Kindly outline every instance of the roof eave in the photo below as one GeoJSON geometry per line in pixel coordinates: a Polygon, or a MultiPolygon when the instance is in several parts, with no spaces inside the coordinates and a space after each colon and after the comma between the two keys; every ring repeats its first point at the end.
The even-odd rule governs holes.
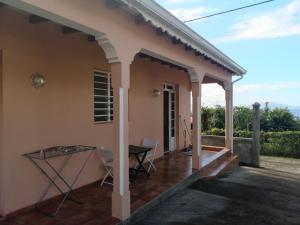
{"type": "Polygon", "coordinates": [[[149,22],[156,27],[161,29],[167,32],[171,35],[179,39],[184,43],[190,46],[196,50],[207,55],[209,57],[217,62],[230,69],[234,73],[231,75],[244,75],[247,71],[226,55],[194,31],[173,15],[168,11],[152,0],[118,0],[125,4],[128,8],[130,12],[136,15],[140,14],[149,22]]]}

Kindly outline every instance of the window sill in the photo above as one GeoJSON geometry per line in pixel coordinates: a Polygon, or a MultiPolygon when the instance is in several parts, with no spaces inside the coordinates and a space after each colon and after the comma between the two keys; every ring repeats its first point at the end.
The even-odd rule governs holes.
{"type": "Polygon", "coordinates": [[[104,121],[102,122],[94,122],[94,125],[102,124],[106,124],[113,123],[113,121],[104,121]]]}

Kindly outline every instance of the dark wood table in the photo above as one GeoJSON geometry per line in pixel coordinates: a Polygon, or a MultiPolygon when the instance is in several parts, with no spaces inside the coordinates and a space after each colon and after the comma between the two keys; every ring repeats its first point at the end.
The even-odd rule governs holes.
{"type": "Polygon", "coordinates": [[[150,175],[146,168],[144,166],[144,161],[148,152],[152,150],[152,148],[150,147],[137,146],[133,145],[129,145],[129,155],[134,155],[138,163],[138,165],[137,166],[133,168],[129,168],[130,172],[130,180],[131,182],[135,181],[136,177],[137,177],[138,173],[144,173],[148,176],[150,175]]]}

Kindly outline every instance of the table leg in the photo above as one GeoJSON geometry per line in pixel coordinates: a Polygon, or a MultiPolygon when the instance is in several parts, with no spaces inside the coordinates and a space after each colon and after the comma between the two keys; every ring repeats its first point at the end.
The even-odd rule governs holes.
{"type": "MultiPolygon", "coordinates": [[[[73,189],[73,188],[83,170],[86,166],[87,163],[91,156],[93,152],[94,151],[91,151],[86,158],[84,162],[74,179],[71,185],[69,185],[61,176],[61,181],[62,179],[64,183],[65,181],[65,183],[69,188],[69,190],[65,195],[62,201],[61,201],[54,214],[54,216],[56,216],[60,210],[64,203],[68,198],[71,193],[72,195],[73,189]]],[[[83,204],[82,201],[81,204],[83,204]]]]}
{"type": "Polygon", "coordinates": [[[137,159],[139,164],[138,166],[138,170],[142,171],[140,172],[144,172],[148,175],[147,176],[151,175],[149,173],[144,166],[144,161],[146,157],[147,153],[148,152],[144,152],[141,158],[140,158],[138,154],[136,157],[137,159]]]}
{"type": "MultiPolygon", "coordinates": [[[[47,160],[45,160],[45,161],[49,167],[49,168],[53,169],[52,170],[56,175],[65,185],[68,189],[68,191],[66,193],[74,191],[72,190],[72,186],[60,175],[61,173],[53,167],[51,163],[47,160]]],[[[76,199],[71,199],[71,198],[69,199],[79,204],[82,204],[82,201],[80,199],[75,196],[76,199]]]]}
{"type": "Polygon", "coordinates": [[[44,175],[49,179],[50,183],[49,183],[47,188],[40,199],[40,200],[37,205],[37,209],[43,213],[49,216],[54,217],[56,216],[62,207],[65,201],[68,199],[80,204],[84,204],[83,203],[78,197],[74,196],[76,199],[71,198],[70,196],[73,192],[73,188],[79,178],[79,177],[86,165],[91,156],[94,151],[91,151],[88,155],[84,161],[84,162],[79,170],[76,175],[72,183],[70,184],[65,180],[61,173],[69,161],[71,157],[71,156],[65,159],[67,160],[64,161],[59,169],[55,169],[55,168],[48,160],[44,160],[50,169],[54,172],[55,176],[51,177],[47,171],[42,168],[37,162],[30,157],[26,157],[35,164],[44,175]],[[44,212],[40,209],[39,210],[39,206],[42,200],[43,200],[47,193],[50,189],[53,184],[61,194],[64,194],[64,196],[53,214],[49,214],[44,212]],[[57,179],[60,179],[65,185],[68,189],[66,193],[60,188],[56,182],[57,179]]]}
{"type": "MultiPolygon", "coordinates": [[[[39,203],[38,201],[37,207],[38,207],[45,197],[48,192],[49,192],[50,188],[54,185],[56,180],[59,177],[56,175],[53,177],[52,178],[44,192],[40,198],[39,203]]],[[[58,170],[58,173],[61,173],[67,164],[70,159],[71,159],[72,155],[68,155],[70,156],[66,157],[61,166],[58,170]]],[[[63,194],[63,193],[59,188],[58,190],[63,194]]]]}
{"type": "Polygon", "coordinates": [[[134,154],[136,159],[137,159],[138,163],[138,166],[135,168],[130,168],[130,172],[133,173],[132,177],[130,181],[132,181],[133,182],[136,178],[139,172],[145,172],[147,176],[151,175],[149,173],[144,166],[144,164],[143,164],[147,154],[147,152],[146,152],[142,154],[134,154]],[[142,157],[139,157],[139,155],[142,155],[142,157]]]}

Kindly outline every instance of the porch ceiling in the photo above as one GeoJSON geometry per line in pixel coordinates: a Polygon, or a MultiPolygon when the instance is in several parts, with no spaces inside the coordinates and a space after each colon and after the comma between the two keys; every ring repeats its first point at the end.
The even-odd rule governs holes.
{"type": "MultiPolygon", "coordinates": [[[[108,8],[117,8],[119,7],[134,15],[136,24],[148,23],[155,27],[157,35],[168,35],[173,44],[180,44],[184,45],[186,51],[190,51],[197,57],[202,60],[205,60],[231,74],[232,75],[242,75],[246,73],[244,69],[231,59],[207,41],[166,10],[154,1],[152,0],[105,0],[108,8]]],[[[83,32],[87,34],[94,34],[89,28],[80,29],[80,31],[72,27],[72,22],[69,21],[67,24],[61,23],[68,26],[63,26],[62,31],[65,34],[77,32],[83,32]]],[[[48,20],[50,19],[31,14],[33,15],[29,15],[29,23],[37,23],[50,21],[48,20]]],[[[0,0],[0,1],[10,5],[17,5],[22,3],[16,3],[12,4],[7,0],[0,0]]],[[[88,35],[87,40],[92,42],[96,40],[94,36],[88,35]]],[[[5,6],[2,2],[1,6],[5,6]]]]}
{"type": "Polygon", "coordinates": [[[221,81],[211,77],[205,76],[202,83],[204,84],[215,83],[216,83],[222,86],[224,85],[223,81],[221,81]]]}
{"type": "Polygon", "coordinates": [[[170,62],[163,60],[160,59],[146,54],[144,53],[139,53],[138,56],[143,59],[148,59],[152,61],[150,62],[159,62],[161,65],[168,66],[171,68],[174,68],[179,70],[183,70],[184,72],[188,72],[188,70],[183,66],[178,65],[178,63],[175,64],[175,63],[170,62]]]}

